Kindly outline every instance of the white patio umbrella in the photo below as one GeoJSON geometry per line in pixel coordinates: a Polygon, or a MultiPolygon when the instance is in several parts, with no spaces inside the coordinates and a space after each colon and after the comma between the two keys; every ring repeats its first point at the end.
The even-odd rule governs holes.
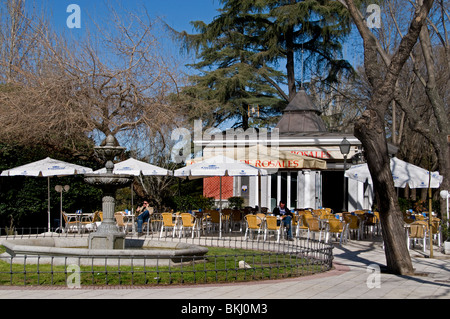
{"type": "MultiPolygon", "coordinates": [[[[438,172],[430,172],[422,168],[394,157],[390,161],[390,165],[395,187],[405,188],[407,184],[411,188],[428,188],[430,181],[430,188],[438,188],[442,182],[443,178],[438,172]]],[[[345,176],[351,179],[357,180],[361,182],[373,183],[371,177],[367,163],[353,166],[345,172],[345,176]]]]}
{"type": "MultiPolygon", "coordinates": [[[[172,171],[132,158],[127,159],[127,160],[120,162],[114,164],[113,173],[116,174],[126,174],[136,176],[169,176],[174,175],[172,171]]],[[[93,173],[106,173],[106,167],[101,169],[97,170],[93,173]]],[[[133,191],[131,185],[132,205],[132,215],[134,212],[133,191]]]]}
{"type": "MultiPolygon", "coordinates": [[[[114,164],[113,173],[118,174],[126,174],[136,176],[142,175],[147,176],[168,176],[172,175],[172,171],[163,168],[141,161],[131,158],[127,159],[127,160],[120,162],[114,164]]],[[[95,173],[106,173],[106,168],[102,168],[102,169],[95,171],[95,173]]]]}
{"type": "MultiPolygon", "coordinates": [[[[192,179],[219,176],[220,178],[220,199],[219,208],[220,216],[222,213],[222,176],[251,176],[268,175],[267,171],[235,160],[224,156],[220,155],[214,157],[205,159],[201,162],[197,162],[174,171],[174,176],[187,179],[192,179]]],[[[220,218],[219,232],[221,238],[221,231],[222,227],[220,218]]]]}
{"type": "Polygon", "coordinates": [[[89,173],[93,170],[90,168],[65,162],[48,157],[44,159],[34,162],[28,164],[5,170],[1,173],[1,176],[26,176],[43,177],[47,177],[48,183],[48,230],[50,231],[51,222],[50,221],[50,177],[55,176],[65,176],[89,173]]]}

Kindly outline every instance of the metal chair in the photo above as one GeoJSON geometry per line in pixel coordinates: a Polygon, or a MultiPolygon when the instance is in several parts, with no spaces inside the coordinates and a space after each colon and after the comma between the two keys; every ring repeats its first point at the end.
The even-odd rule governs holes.
{"type": "Polygon", "coordinates": [[[329,242],[332,236],[330,235],[338,235],[339,237],[339,242],[341,246],[344,240],[345,242],[346,240],[346,224],[339,220],[335,218],[331,218],[328,220],[327,229],[327,235],[326,242],[329,242]]]}
{"type": "Polygon", "coordinates": [[[165,230],[166,232],[166,237],[167,235],[167,230],[171,228],[172,228],[172,237],[175,237],[176,232],[177,228],[177,221],[173,222],[173,217],[171,213],[163,213],[161,214],[162,218],[162,224],[160,232],[160,238],[162,238],[162,235],[165,230]]]}
{"type": "Polygon", "coordinates": [[[321,241],[322,237],[322,230],[319,219],[315,217],[308,217],[310,218],[306,218],[306,224],[308,228],[307,240],[309,240],[311,238],[311,234],[313,234],[315,238],[315,233],[319,233],[319,241],[321,241]]]}
{"type": "Polygon", "coordinates": [[[244,239],[247,240],[247,235],[248,235],[253,232],[253,233],[257,231],[258,235],[257,239],[259,239],[259,235],[261,230],[262,221],[258,216],[250,214],[249,214],[245,216],[245,220],[247,224],[244,239]]]}
{"type": "Polygon", "coordinates": [[[179,237],[181,238],[183,231],[185,234],[186,229],[191,229],[192,237],[193,239],[196,230],[199,238],[200,236],[200,232],[196,218],[192,215],[188,213],[182,213],[181,216],[181,223],[179,231],[179,237]]]}
{"type": "Polygon", "coordinates": [[[381,226],[380,221],[379,214],[378,212],[375,212],[371,213],[365,213],[364,216],[364,220],[363,224],[364,232],[366,234],[370,232],[371,236],[373,236],[373,234],[379,235],[381,226]]]}
{"type": "Polygon", "coordinates": [[[349,239],[350,235],[350,232],[355,233],[356,233],[357,237],[357,240],[360,240],[361,232],[361,226],[360,219],[358,216],[350,214],[344,214],[343,217],[347,225],[346,224],[346,229],[348,237],[349,239]]]}
{"type": "Polygon", "coordinates": [[[76,219],[70,218],[68,217],[66,212],[62,212],[63,217],[65,224],[64,228],[64,232],[68,233],[69,232],[74,231],[78,231],[79,223],[76,219]]]}
{"type": "Polygon", "coordinates": [[[281,226],[278,226],[277,223],[277,217],[275,216],[266,216],[265,218],[264,237],[264,241],[266,240],[268,232],[276,232],[277,236],[277,244],[280,240],[281,232],[281,226]]]}
{"type": "Polygon", "coordinates": [[[128,233],[128,228],[133,226],[132,223],[127,222],[126,223],[124,214],[120,212],[116,212],[114,215],[116,222],[116,224],[122,232],[126,233],[124,234],[128,233]]]}
{"type": "Polygon", "coordinates": [[[423,250],[425,253],[426,249],[427,231],[427,227],[426,222],[422,221],[417,221],[410,224],[409,224],[407,232],[407,243],[408,251],[410,248],[410,244],[412,240],[413,244],[413,248],[417,241],[421,239],[422,241],[423,250]]]}
{"type": "Polygon", "coordinates": [[[435,241],[437,241],[438,247],[441,247],[442,241],[442,232],[441,221],[439,218],[435,218],[433,217],[431,221],[431,229],[432,235],[435,241]]]}

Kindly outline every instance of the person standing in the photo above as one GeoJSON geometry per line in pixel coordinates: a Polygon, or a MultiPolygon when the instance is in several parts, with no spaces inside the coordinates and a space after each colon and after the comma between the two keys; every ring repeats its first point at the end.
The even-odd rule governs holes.
{"type": "Polygon", "coordinates": [[[276,216],[280,216],[281,220],[281,221],[286,228],[287,228],[288,240],[293,240],[292,235],[291,224],[293,216],[292,212],[287,208],[285,203],[284,201],[280,201],[279,206],[275,207],[272,213],[276,216]]]}

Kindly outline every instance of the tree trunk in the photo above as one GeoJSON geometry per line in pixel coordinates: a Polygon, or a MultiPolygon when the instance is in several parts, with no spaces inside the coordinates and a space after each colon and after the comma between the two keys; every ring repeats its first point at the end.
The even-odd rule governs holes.
{"type": "Polygon", "coordinates": [[[407,33],[402,39],[387,68],[379,64],[377,48],[378,44],[376,39],[363,20],[361,14],[354,4],[353,0],[345,0],[348,9],[364,41],[364,65],[366,74],[373,91],[368,108],[355,124],[355,135],[361,142],[366,153],[368,167],[371,174],[381,220],[383,238],[385,245],[385,252],[388,270],[394,273],[402,275],[410,274],[414,271],[405,238],[404,225],[390,168],[390,162],[385,131],[385,118],[389,105],[394,97],[394,93],[399,75],[417,40],[423,24],[434,0],[424,0],[423,5],[418,7],[412,20],[407,33]]]}
{"type": "Polygon", "coordinates": [[[293,27],[290,27],[286,33],[285,38],[286,36],[286,52],[287,50],[286,56],[287,60],[286,64],[287,74],[288,85],[289,97],[289,101],[292,101],[296,94],[295,76],[294,65],[295,67],[294,54],[293,31],[293,27]]]}
{"type": "Polygon", "coordinates": [[[391,272],[404,275],[413,273],[413,269],[411,259],[406,244],[403,217],[399,206],[390,168],[390,161],[388,153],[384,128],[384,118],[380,118],[375,111],[370,110],[365,112],[355,125],[355,136],[361,141],[364,146],[366,153],[369,154],[368,165],[372,177],[377,203],[377,207],[380,214],[383,238],[385,245],[385,250],[387,266],[391,272]]]}

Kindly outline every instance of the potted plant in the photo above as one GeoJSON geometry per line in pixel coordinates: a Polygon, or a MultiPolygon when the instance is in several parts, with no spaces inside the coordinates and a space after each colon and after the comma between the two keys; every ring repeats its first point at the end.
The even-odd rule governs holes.
{"type": "Polygon", "coordinates": [[[442,233],[443,241],[443,249],[445,254],[450,254],[450,230],[448,226],[448,220],[445,218],[443,218],[442,223],[441,229],[442,233]]]}
{"type": "Polygon", "coordinates": [[[234,196],[236,197],[229,197],[228,199],[229,207],[236,209],[241,209],[244,202],[244,198],[239,196],[234,196]]]}

